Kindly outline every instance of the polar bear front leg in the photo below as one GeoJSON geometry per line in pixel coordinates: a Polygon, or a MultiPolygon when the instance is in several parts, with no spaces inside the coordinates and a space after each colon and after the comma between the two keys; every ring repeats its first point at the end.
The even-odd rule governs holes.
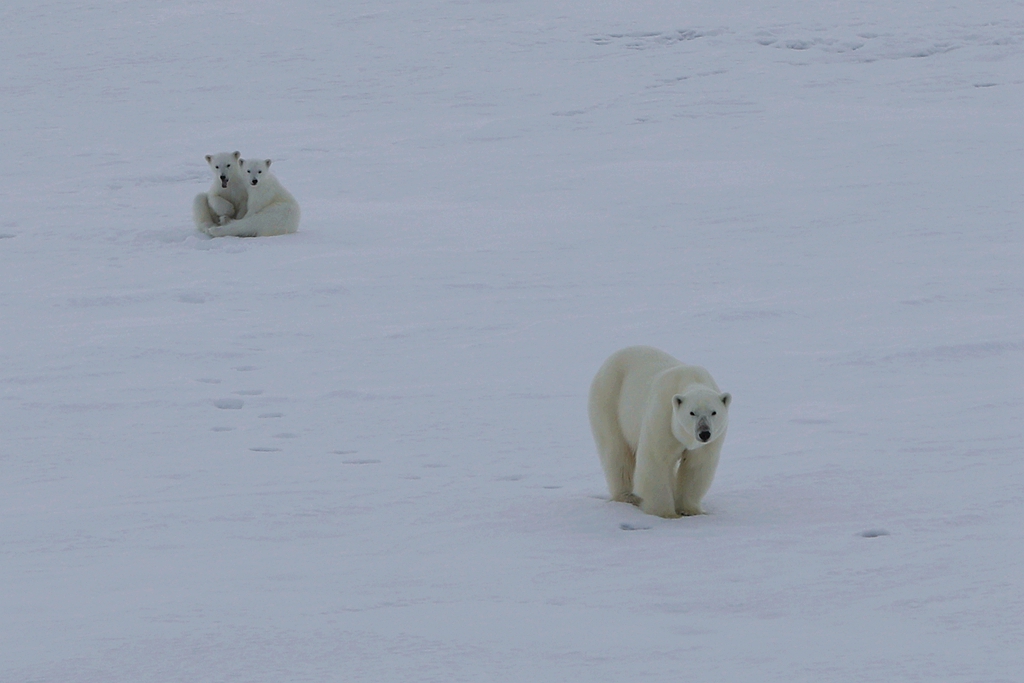
{"type": "Polygon", "coordinates": [[[219,225],[223,225],[234,215],[236,210],[234,205],[228,200],[220,196],[209,194],[208,201],[212,214],[217,217],[217,221],[219,225]]]}
{"type": "Polygon", "coordinates": [[[633,491],[641,499],[640,508],[645,513],[666,518],[677,518],[681,515],[676,510],[673,488],[674,468],[677,456],[672,452],[657,448],[652,444],[646,444],[643,438],[638,446],[633,491]]]}
{"type": "Polygon", "coordinates": [[[718,463],[722,446],[722,438],[696,449],[684,451],[677,471],[675,475],[674,490],[675,510],[683,515],[699,515],[704,514],[701,502],[711,485],[718,463]]]}

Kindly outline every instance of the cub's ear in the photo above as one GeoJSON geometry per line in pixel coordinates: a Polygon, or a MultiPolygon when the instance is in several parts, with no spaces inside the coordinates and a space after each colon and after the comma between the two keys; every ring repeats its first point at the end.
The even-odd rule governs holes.
{"type": "Polygon", "coordinates": [[[684,401],[684,397],[678,394],[673,397],[673,403],[676,408],[682,407],[684,401]]]}
{"type": "Polygon", "coordinates": [[[271,159],[266,159],[265,162],[267,167],[269,168],[271,164],[271,159]]]}
{"type": "Polygon", "coordinates": [[[240,160],[240,153],[239,151],[235,151],[234,153],[233,151],[233,155],[236,160],[240,160]]]}
{"type": "Polygon", "coordinates": [[[727,393],[722,393],[720,399],[724,406],[728,407],[731,401],[731,394],[727,393]]]}
{"type": "Polygon", "coordinates": [[[239,157],[238,162],[241,166],[242,165],[245,163],[245,160],[240,158],[239,157]]]}
{"type": "Polygon", "coordinates": [[[205,158],[208,163],[210,163],[212,160],[212,155],[206,155],[205,158]]]}

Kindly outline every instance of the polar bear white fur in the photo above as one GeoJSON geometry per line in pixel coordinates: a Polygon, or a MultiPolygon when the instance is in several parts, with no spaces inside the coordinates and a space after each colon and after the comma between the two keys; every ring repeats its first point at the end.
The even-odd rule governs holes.
{"type": "Polygon", "coordinates": [[[247,193],[246,182],[241,170],[240,152],[211,154],[205,157],[215,177],[209,191],[196,196],[193,203],[193,217],[197,228],[204,232],[217,225],[224,225],[230,220],[245,217],[247,205],[247,193]]]}
{"type": "Polygon", "coordinates": [[[668,518],[702,514],[701,501],[711,484],[718,462],[727,426],[731,394],[721,392],[712,377],[704,368],[686,365],[669,355],[653,347],[635,346],[616,351],[602,366],[593,380],[589,397],[589,414],[593,433],[612,499],[637,505],[646,513],[668,518]]]}
{"type": "Polygon", "coordinates": [[[300,215],[299,205],[293,196],[286,190],[269,170],[271,159],[257,160],[242,159],[240,164],[247,184],[247,212],[244,218],[208,228],[205,232],[212,237],[234,236],[241,237],[273,236],[293,233],[297,231],[300,215]]]}

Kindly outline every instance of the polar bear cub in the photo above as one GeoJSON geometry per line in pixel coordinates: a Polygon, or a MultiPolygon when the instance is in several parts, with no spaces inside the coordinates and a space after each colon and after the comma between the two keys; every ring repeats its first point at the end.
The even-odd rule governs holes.
{"type": "Polygon", "coordinates": [[[604,363],[593,380],[589,396],[589,415],[593,432],[612,500],[636,504],[646,513],[668,518],[702,514],[701,501],[711,484],[718,462],[727,426],[731,395],[720,391],[712,377],[703,367],[685,365],[670,355],[652,347],[634,346],[617,351],[604,363]]]}
{"type": "Polygon", "coordinates": [[[215,177],[209,191],[196,196],[193,205],[193,213],[194,221],[198,229],[204,232],[216,225],[223,225],[230,220],[244,217],[246,210],[247,191],[246,182],[241,170],[240,152],[236,151],[232,153],[227,152],[204,156],[215,177]]]}
{"type": "Polygon", "coordinates": [[[270,159],[257,160],[241,159],[242,174],[247,185],[247,209],[244,218],[208,228],[205,232],[213,237],[233,236],[240,237],[274,236],[297,232],[300,215],[299,205],[293,196],[286,190],[269,170],[271,163],[270,159]]]}

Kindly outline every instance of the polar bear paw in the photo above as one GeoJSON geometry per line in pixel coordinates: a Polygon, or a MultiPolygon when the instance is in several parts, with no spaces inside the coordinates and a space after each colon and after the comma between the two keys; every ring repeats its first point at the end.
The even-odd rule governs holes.
{"type": "Polygon", "coordinates": [[[632,493],[624,493],[613,498],[613,501],[627,503],[639,507],[642,501],[641,498],[632,493]]]}

